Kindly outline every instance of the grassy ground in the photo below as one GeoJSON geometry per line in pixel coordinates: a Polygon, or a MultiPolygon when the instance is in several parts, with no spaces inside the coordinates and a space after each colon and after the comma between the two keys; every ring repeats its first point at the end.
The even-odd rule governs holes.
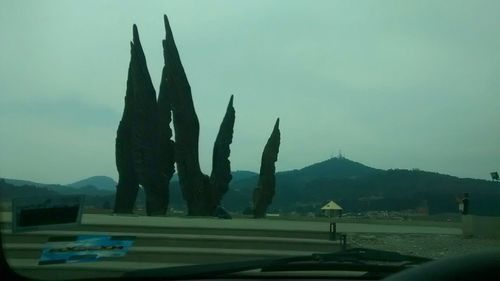
{"type": "MultiPolygon", "coordinates": [[[[359,223],[376,224],[399,225],[431,226],[457,227],[461,227],[460,217],[455,214],[442,214],[438,215],[414,217],[406,220],[396,220],[377,218],[335,218],[335,221],[339,223],[359,223]]],[[[272,220],[308,221],[327,222],[331,220],[326,217],[289,216],[270,217],[270,216],[265,219],[272,220]]],[[[113,210],[107,209],[99,209],[94,208],[90,209],[85,209],[83,213],[90,214],[111,214],[113,210]]],[[[182,217],[186,216],[185,213],[174,213],[170,212],[165,216],[170,217],[182,217]]],[[[252,218],[248,215],[236,214],[232,214],[233,218],[252,218]]],[[[136,210],[133,214],[140,215],[146,215],[144,210],[136,210]]]]}
{"type": "MultiPolygon", "coordinates": [[[[398,253],[420,256],[436,259],[449,256],[469,254],[476,251],[497,248],[500,250],[500,240],[474,237],[472,238],[465,238],[460,235],[428,234],[386,234],[364,233],[347,233],[347,242],[350,247],[361,247],[400,252],[398,253]]],[[[336,221],[340,223],[358,223],[400,225],[428,226],[451,227],[461,228],[460,216],[456,214],[440,214],[438,215],[415,217],[410,220],[398,220],[367,218],[337,218],[336,221]]],[[[323,217],[289,216],[282,216],[278,217],[268,217],[267,220],[313,221],[329,221],[329,218],[323,217]]],[[[95,213],[110,214],[112,210],[88,209],[85,213],[95,213]]],[[[169,214],[167,216],[184,217],[186,214],[169,214]]],[[[232,216],[238,218],[249,218],[251,217],[238,214],[232,216]]],[[[144,213],[138,212],[139,214],[144,215],[144,213]]]]}
{"type": "Polygon", "coordinates": [[[496,249],[500,250],[500,241],[495,239],[477,238],[467,238],[457,235],[445,235],[407,234],[349,234],[347,238],[347,242],[350,247],[360,247],[384,250],[392,251],[396,251],[403,254],[415,255],[437,259],[442,257],[469,254],[476,251],[496,249]]]}
{"type": "MultiPolygon", "coordinates": [[[[342,223],[358,223],[377,224],[400,225],[431,226],[461,227],[461,219],[459,214],[439,214],[438,215],[424,216],[417,216],[402,220],[395,220],[387,218],[336,218],[335,221],[342,223]]],[[[271,220],[309,221],[323,221],[328,222],[330,219],[326,217],[312,217],[295,215],[295,216],[266,217],[271,220]]],[[[84,214],[112,214],[112,209],[90,208],[84,208],[84,214]]],[[[176,213],[168,212],[166,216],[169,217],[181,217],[185,216],[185,213],[176,213]]],[[[0,210],[5,211],[10,211],[10,205],[4,204],[0,204],[0,210]]],[[[251,218],[251,216],[239,214],[231,214],[235,218],[251,218]]],[[[146,215],[145,210],[135,210],[134,213],[139,216],[146,215]]]]}
{"type": "MultiPolygon", "coordinates": [[[[461,227],[460,217],[451,215],[438,215],[434,216],[417,217],[405,220],[397,220],[378,218],[335,218],[334,220],[339,223],[358,223],[377,224],[400,225],[430,226],[460,227],[461,227]]],[[[272,220],[276,219],[279,220],[304,221],[323,221],[327,222],[331,220],[326,217],[317,217],[295,216],[281,216],[279,217],[267,217],[267,219],[272,220]]],[[[236,217],[246,217],[244,216],[233,216],[236,217]]]]}

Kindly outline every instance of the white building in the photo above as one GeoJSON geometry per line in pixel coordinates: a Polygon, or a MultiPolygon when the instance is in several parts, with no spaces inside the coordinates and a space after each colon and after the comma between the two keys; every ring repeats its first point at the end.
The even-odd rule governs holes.
{"type": "Polygon", "coordinates": [[[343,208],[333,201],[329,201],[328,203],[321,208],[325,215],[331,218],[335,216],[341,217],[343,208]]]}

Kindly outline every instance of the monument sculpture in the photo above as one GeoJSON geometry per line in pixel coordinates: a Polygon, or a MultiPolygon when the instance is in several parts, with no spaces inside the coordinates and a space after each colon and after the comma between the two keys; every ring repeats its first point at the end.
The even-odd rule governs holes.
{"type": "Polygon", "coordinates": [[[280,141],[279,118],[278,118],[275,124],[272,132],[266,144],[262,155],[260,171],[257,187],[254,189],[253,196],[253,214],[254,218],[264,218],[268,207],[272,203],[272,199],[275,193],[275,163],[278,157],[280,141]]]}
{"type": "Polygon", "coordinates": [[[155,90],[148,71],[145,56],[140,41],[137,26],[133,25],[133,40],[131,44],[131,58],[128,73],[124,112],[117,131],[116,144],[116,163],[119,175],[114,208],[114,213],[132,213],[139,186],[143,186],[146,196],[146,215],[162,215],[166,213],[168,204],[168,185],[173,172],[173,155],[171,155],[171,148],[172,144],[169,139],[169,131],[170,115],[163,112],[159,114],[159,107],[164,111],[169,109],[168,101],[157,104],[155,90]]]}
{"type": "Polygon", "coordinates": [[[166,36],[163,42],[165,65],[165,79],[161,81],[165,84],[165,94],[171,102],[173,120],[175,136],[175,159],[183,196],[187,203],[188,215],[203,216],[212,215],[226,190],[231,179],[230,163],[229,159],[230,151],[229,147],[232,141],[235,113],[233,106],[233,97],[231,96],[228,106],[214,145],[212,173],[210,178],[200,170],[198,147],[199,143],[199,123],[194,106],[189,83],[182,65],[167,17],[164,17],[166,36]]]}
{"type": "Polygon", "coordinates": [[[219,206],[224,194],[229,190],[229,184],[232,179],[230,161],[229,162],[230,150],[230,145],[232,142],[233,131],[235,119],[235,111],[233,105],[233,95],[231,95],[229,103],[214,144],[212,163],[212,170],[210,178],[213,185],[213,189],[210,210],[215,210],[218,204],[219,206]]]}
{"type": "Polygon", "coordinates": [[[168,207],[169,182],[175,170],[174,163],[176,163],[183,196],[187,203],[188,215],[205,216],[213,215],[223,196],[228,190],[231,174],[229,157],[235,119],[235,111],[233,105],[233,96],[231,96],[213,148],[212,171],[210,177],[202,173],[199,162],[198,146],[199,138],[199,122],[196,114],[189,84],[178,53],[167,17],[164,17],[166,36],[163,42],[164,62],[158,100],[147,68],[146,61],[139,38],[137,27],[133,26],[133,41],[131,45],[131,57],[128,74],[124,112],[118,128],[116,142],[116,162],[119,175],[114,209],[114,213],[132,213],[139,186],[144,188],[146,196],[146,215],[164,215],[168,207]],[[171,139],[173,134],[169,124],[173,121],[175,141],[171,139]]]}

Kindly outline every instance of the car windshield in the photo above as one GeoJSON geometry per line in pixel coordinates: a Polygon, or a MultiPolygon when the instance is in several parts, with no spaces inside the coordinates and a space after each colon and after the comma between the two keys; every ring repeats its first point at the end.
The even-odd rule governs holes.
{"type": "MultiPolygon", "coordinates": [[[[270,260],[330,253],[347,253],[358,259],[349,249],[374,249],[437,260],[499,246],[500,233],[499,130],[500,83],[500,1],[211,1],[89,1],[3,1],[0,5],[0,155],[0,217],[2,254],[11,269],[26,277],[52,280],[63,279],[119,277],[126,273],[169,267],[182,273],[182,266],[270,260]]],[[[313,260],[336,260],[315,255],[313,260]]]]}

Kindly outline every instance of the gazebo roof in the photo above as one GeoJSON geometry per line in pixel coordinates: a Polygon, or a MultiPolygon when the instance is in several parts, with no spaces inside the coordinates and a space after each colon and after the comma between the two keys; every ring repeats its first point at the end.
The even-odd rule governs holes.
{"type": "Polygon", "coordinates": [[[342,207],[341,207],[336,203],[333,201],[331,201],[326,204],[326,205],[321,208],[321,210],[342,210],[342,207]]]}

